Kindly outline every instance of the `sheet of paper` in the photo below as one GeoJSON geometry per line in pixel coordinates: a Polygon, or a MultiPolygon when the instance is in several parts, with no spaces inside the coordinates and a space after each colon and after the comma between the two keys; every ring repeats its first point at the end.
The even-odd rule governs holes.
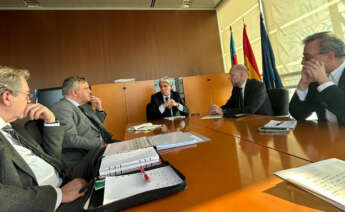
{"type": "Polygon", "coordinates": [[[126,152],[133,150],[149,147],[152,145],[147,141],[146,137],[140,137],[138,138],[137,138],[125,141],[118,142],[110,144],[108,144],[104,153],[104,156],[110,156],[110,155],[119,153],[126,152]]]}
{"type": "Polygon", "coordinates": [[[171,117],[166,117],[163,119],[170,120],[183,119],[186,117],[184,116],[173,116],[171,117]]]}
{"type": "Polygon", "coordinates": [[[223,118],[223,115],[209,115],[201,117],[201,119],[218,119],[223,118]]]}
{"type": "Polygon", "coordinates": [[[158,154],[152,146],[147,148],[139,149],[128,152],[121,153],[115,154],[103,157],[101,163],[99,171],[100,176],[105,176],[122,174],[123,173],[137,170],[141,166],[145,167],[149,167],[155,164],[159,163],[160,159],[158,154]]]}
{"type": "Polygon", "coordinates": [[[296,125],[297,125],[297,121],[296,120],[282,121],[273,120],[269,121],[266,125],[263,126],[266,128],[286,128],[295,129],[296,125]]]}
{"type": "Polygon", "coordinates": [[[138,173],[127,175],[118,176],[110,177],[106,177],[105,183],[105,187],[103,205],[129,197],[134,195],[139,194],[144,192],[167,187],[177,185],[183,182],[182,180],[170,166],[166,166],[154,169],[145,172],[149,177],[151,181],[146,182],[142,173],[138,173]]]}
{"type": "Polygon", "coordinates": [[[277,172],[274,174],[288,181],[297,185],[302,188],[312,192],[319,196],[323,197],[322,199],[326,200],[329,199],[338,203],[344,208],[345,204],[345,161],[333,158],[334,159],[330,159],[314,163],[304,166],[297,168],[290,169],[277,172]]]}
{"type": "Polygon", "coordinates": [[[198,142],[196,139],[189,135],[180,131],[175,132],[157,135],[155,136],[147,137],[150,142],[153,146],[156,146],[157,150],[161,150],[171,148],[187,145],[194,144],[198,142]]]}

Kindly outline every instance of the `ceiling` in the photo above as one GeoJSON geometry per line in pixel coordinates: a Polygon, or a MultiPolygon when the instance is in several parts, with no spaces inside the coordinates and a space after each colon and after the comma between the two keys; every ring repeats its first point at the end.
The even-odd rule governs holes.
{"type": "Polygon", "coordinates": [[[9,9],[24,9],[53,10],[60,10],[89,9],[91,10],[112,9],[173,9],[171,10],[180,9],[200,9],[211,10],[216,8],[223,0],[0,0],[0,9],[4,10],[9,9]],[[36,4],[38,3],[39,7],[28,7],[26,2],[36,4]]]}

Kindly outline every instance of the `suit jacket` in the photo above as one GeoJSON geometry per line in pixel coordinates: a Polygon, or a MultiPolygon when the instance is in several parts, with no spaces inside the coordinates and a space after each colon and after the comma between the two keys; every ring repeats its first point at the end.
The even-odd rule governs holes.
{"type": "MultiPolygon", "coordinates": [[[[166,109],[162,114],[159,110],[159,106],[164,103],[163,94],[162,96],[161,92],[157,92],[151,96],[151,113],[152,119],[161,119],[165,117],[170,117],[171,115],[171,111],[168,109],[166,109]]],[[[186,116],[189,114],[189,110],[185,103],[181,98],[177,92],[171,91],[170,98],[171,98],[176,102],[182,105],[183,105],[183,111],[179,111],[177,108],[178,107],[172,107],[173,116],[177,116],[182,115],[186,116]]]]}
{"type": "Polygon", "coordinates": [[[317,87],[320,85],[316,82],[309,84],[309,89],[305,101],[300,101],[298,95],[295,93],[292,98],[289,105],[289,110],[291,115],[297,120],[303,120],[310,116],[312,112],[317,112],[318,120],[322,122],[326,121],[325,110],[326,109],[336,115],[339,124],[345,125],[345,70],[339,80],[338,86],[334,85],[330,86],[322,91],[323,92],[318,92],[317,87]]]}
{"type": "Polygon", "coordinates": [[[239,108],[239,102],[241,91],[239,87],[234,87],[232,91],[232,95],[225,105],[221,106],[224,112],[224,116],[230,116],[235,113],[245,113],[254,114],[269,115],[273,115],[273,111],[270,100],[269,98],[264,84],[254,79],[247,79],[244,91],[244,97],[243,102],[244,104],[242,109],[239,108]]]}
{"type": "MultiPolygon", "coordinates": [[[[54,211],[57,197],[55,189],[51,186],[38,186],[37,180],[31,169],[28,165],[14,148],[0,132],[0,211],[4,212],[21,211],[54,211]]],[[[61,157],[61,149],[64,133],[64,127],[45,127],[43,131],[43,136],[44,142],[40,145],[32,139],[28,132],[22,128],[18,128],[14,127],[20,135],[21,141],[23,145],[32,150],[37,155],[53,166],[63,175],[63,166],[60,159],[61,157]]]]}
{"type": "MultiPolygon", "coordinates": [[[[98,122],[99,126],[103,127],[105,131],[104,122],[106,115],[104,112],[97,112],[93,111],[90,105],[86,104],[82,106],[85,110],[85,114],[77,107],[76,107],[70,102],[64,98],[60,100],[60,101],[53,105],[51,109],[54,113],[57,119],[66,126],[66,130],[62,147],[62,159],[66,164],[70,166],[75,164],[79,161],[86,155],[88,151],[98,147],[103,143],[100,140],[100,129],[86,116],[88,116],[98,122]]],[[[109,132],[108,135],[111,139],[111,135],[109,132]]]]}

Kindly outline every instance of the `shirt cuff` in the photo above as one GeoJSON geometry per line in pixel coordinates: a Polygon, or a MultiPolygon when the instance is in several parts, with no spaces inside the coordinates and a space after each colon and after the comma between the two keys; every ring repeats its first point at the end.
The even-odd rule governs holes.
{"type": "Polygon", "coordinates": [[[44,123],[44,126],[47,127],[53,127],[60,126],[60,123],[58,122],[55,122],[51,123],[44,123]]]}
{"type": "Polygon", "coordinates": [[[163,114],[165,110],[165,108],[162,103],[159,107],[159,112],[160,110],[161,114],[163,114]]]}
{"type": "Polygon", "coordinates": [[[305,100],[308,93],[309,88],[308,90],[308,88],[304,90],[303,91],[298,89],[296,89],[296,93],[300,101],[304,101],[305,100]]]}
{"type": "Polygon", "coordinates": [[[55,207],[55,211],[60,205],[62,200],[62,192],[60,188],[54,187],[55,191],[56,189],[57,194],[57,198],[55,207]]]}
{"type": "Polygon", "coordinates": [[[180,103],[178,107],[177,107],[179,111],[183,111],[183,105],[181,104],[180,103]]]}
{"type": "Polygon", "coordinates": [[[329,81],[327,82],[326,82],[318,86],[317,89],[320,93],[321,92],[325,89],[333,85],[335,85],[333,82],[329,81]]]}

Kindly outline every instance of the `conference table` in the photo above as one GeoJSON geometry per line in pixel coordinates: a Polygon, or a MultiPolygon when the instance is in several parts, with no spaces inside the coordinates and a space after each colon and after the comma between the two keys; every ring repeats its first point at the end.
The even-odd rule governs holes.
{"type": "MultiPolygon", "coordinates": [[[[340,211],[326,202],[274,176],[274,171],[302,166],[318,160],[334,157],[345,159],[345,153],[340,153],[345,145],[340,136],[344,131],[342,127],[319,124],[312,122],[302,122],[298,124],[295,130],[286,134],[275,135],[258,133],[257,129],[272,119],[287,119],[281,118],[251,115],[236,119],[227,118],[212,120],[202,120],[199,116],[172,121],[166,120],[152,121],[156,124],[162,124],[163,128],[146,133],[135,133],[126,130],[125,135],[126,140],[138,137],[178,131],[191,131],[202,135],[210,139],[210,141],[177,148],[160,151],[161,156],[185,175],[187,186],[185,190],[170,196],[124,210],[125,211],[184,211],[188,212],[205,211],[331,211],[340,211]]],[[[130,123],[127,128],[140,123],[130,123]]]]}

